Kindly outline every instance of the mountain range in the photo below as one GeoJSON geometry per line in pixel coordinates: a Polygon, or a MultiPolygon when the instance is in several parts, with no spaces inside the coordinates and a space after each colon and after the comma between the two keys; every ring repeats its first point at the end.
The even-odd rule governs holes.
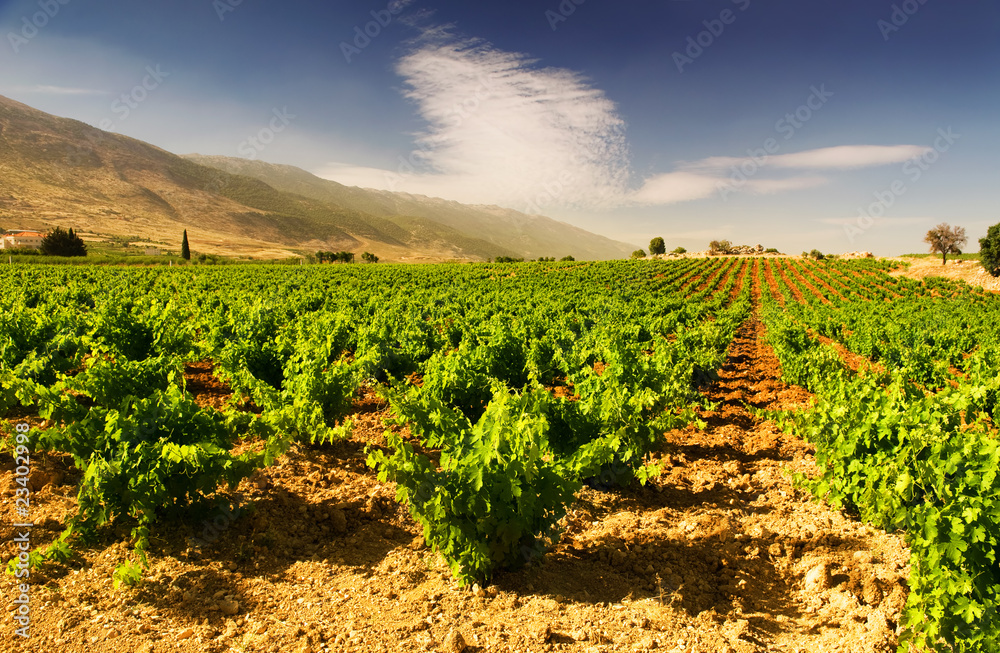
{"type": "Polygon", "coordinates": [[[117,237],[146,239],[169,250],[179,250],[181,235],[186,228],[193,252],[264,258],[284,257],[322,250],[369,251],[387,261],[480,260],[502,256],[530,258],[571,255],[579,259],[625,258],[635,247],[596,235],[560,221],[494,206],[470,205],[423,196],[345,186],[292,166],[229,157],[195,155],[179,156],[139,140],[104,131],[75,120],[57,117],[0,96],[0,228],[45,230],[56,226],[72,227],[86,239],[117,237]]]}

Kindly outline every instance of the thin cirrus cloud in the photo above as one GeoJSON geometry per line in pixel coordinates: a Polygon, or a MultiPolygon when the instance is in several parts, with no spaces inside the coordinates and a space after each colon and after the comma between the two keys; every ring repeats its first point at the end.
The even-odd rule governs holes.
{"type": "Polygon", "coordinates": [[[32,86],[15,87],[10,90],[26,94],[49,95],[109,95],[108,91],[84,88],[67,87],[50,85],[36,85],[32,86]]]}
{"type": "Polygon", "coordinates": [[[647,179],[641,188],[630,195],[630,200],[635,203],[653,205],[674,203],[702,199],[710,196],[715,193],[720,182],[720,178],[708,175],[682,171],[662,174],[647,179]]]}
{"type": "Polygon", "coordinates": [[[787,154],[764,156],[754,159],[743,157],[710,157],[692,162],[681,162],[679,171],[657,175],[646,180],[640,190],[630,197],[635,203],[649,205],[666,204],[707,198],[719,191],[723,199],[733,192],[742,191],[757,194],[771,194],[818,187],[830,183],[830,177],[815,175],[806,175],[781,178],[757,178],[767,167],[782,170],[843,170],[901,163],[926,154],[931,148],[912,145],[878,146],[871,145],[854,145],[822,148],[787,154]]]}
{"type": "Polygon", "coordinates": [[[328,163],[317,174],[347,184],[436,196],[471,203],[493,203],[536,213],[552,207],[596,209],[662,205],[698,200],[735,191],[769,194],[819,187],[830,182],[829,177],[810,174],[787,176],[788,171],[835,171],[903,162],[926,153],[929,148],[910,145],[886,146],[862,145],[839,146],[771,156],[753,163],[755,172],[735,186],[731,182],[732,172],[751,159],[736,157],[709,157],[695,162],[679,162],[674,171],[653,175],[633,185],[625,124],[614,103],[580,74],[566,69],[542,67],[526,55],[502,51],[481,40],[454,38],[445,27],[427,30],[412,49],[397,62],[396,71],[403,78],[405,94],[427,127],[415,136],[416,150],[399,158],[396,170],[384,170],[341,163],[328,163]],[[785,172],[780,178],[766,178],[768,168],[785,172]]]}
{"type": "Polygon", "coordinates": [[[628,203],[648,206],[663,205],[709,198],[719,192],[725,197],[732,192],[742,191],[762,195],[819,187],[829,183],[830,179],[820,176],[806,176],[777,179],[745,179],[736,184],[722,174],[697,173],[686,171],[678,171],[653,176],[646,180],[640,189],[630,194],[627,198],[628,203]]]}
{"type": "MultiPolygon", "coordinates": [[[[933,222],[936,218],[928,217],[894,217],[884,216],[879,218],[872,226],[879,225],[885,227],[897,227],[904,226],[919,225],[933,222]]],[[[856,225],[858,221],[858,216],[853,217],[833,218],[822,218],[817,220],[819,223],[836,226],[849,226],[856,225]]]]}
{"type": "Polygon", "coordinates": [[[771,194],[804,189],[815,188],[826,184],[830,181],[827,177],[813,176],[804,176],[784,179],[769,179],[749,180],[748,187],[751,192],[758,194],[771,194]]]}
{"type": "Polygon", "coordinates": [[[619,206],[628,189],[630,170],[624,123],[614,103],[579,74],[565,69],[541,67],[526,55],[501,51],[482,41],[456,39],[441,29],[426,32],[416,47],[400,59],[395,69],[404,80],[404,93],[427,126],[415,138],[417,149],[398,160],[397,170],[380,171],[332,162],[318,173],[331,179],[367,180],[369,186],[437,196],[474,203],[492,203],[542,211],[547,205],[593,208],[619,206]]]}
{"type": "MultiPolygon", "coordinates": [[[[928,147],[909,145],[881,146],[869,145],[851,145],[815,149],[801,152],[764,157],[758,165],[786,169],[822,169],[841,170],[899,163],[924,155],[932,149],[928,147]]],[[[752,161],[746,157],[710,157],[699,161],[683,164],[684,168],[690,170],[723,172],[752,161]]]]}
{"type": "Polygon", "coordinates": [[[548,194],[550,201],[564,205],[599,206],[615,202],[625,190],[629,178],[628,155],[624,122],[617,114],[615,104],[578,74],[561,68],[539,68],[525,55],[503,52],[477,40],[456,41],[435,33],[426,44],[403,57],[396,69],[405,81],[405,96],[414,103],[428,127],[417,139],[417,157],[424,171],[422,182],[454,188],[452,192],[512,203],[531,201],[548,194]]]}

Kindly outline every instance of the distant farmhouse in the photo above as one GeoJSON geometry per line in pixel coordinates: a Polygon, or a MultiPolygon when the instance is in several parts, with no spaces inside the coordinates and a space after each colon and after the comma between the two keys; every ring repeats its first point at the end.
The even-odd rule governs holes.
{"type": "Polygon", "coordinates": [[[9,230],[0,237],[0,249],[25,248],[31,248],[36,249],[40,247],[45,236],[45,234],[36,231],[22,230],[9,230]]]}

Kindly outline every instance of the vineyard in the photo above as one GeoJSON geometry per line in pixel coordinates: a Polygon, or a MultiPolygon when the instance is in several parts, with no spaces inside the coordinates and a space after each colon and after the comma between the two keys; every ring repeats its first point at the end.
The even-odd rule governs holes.
{"type": "Polygon", "coordinates": [[[664,261],[448,265],[130,269],[11,266],[0,269],[0,400],[6,598],[20,568],[29,567],[37,619],[30,650],[105,650],[402,650],[542,650],[794,651],[993,650],[1000,631],[1000,485],[995,421],[1000,418],[1000,303],[993,294],[950,281],[889,276],[896,262],[725,258],[664,261]],[[27,565],[13,548],[16,499],[30,495],[33,528],[27,565]],[[15,467],[30,462],[30,482],[15,483],[15,467]],[[80,595],[76,583],[101,590],[80,595]]]}

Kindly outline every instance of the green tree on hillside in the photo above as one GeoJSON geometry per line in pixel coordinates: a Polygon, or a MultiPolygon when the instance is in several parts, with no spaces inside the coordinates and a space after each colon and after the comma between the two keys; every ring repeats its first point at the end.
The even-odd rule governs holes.
{"type": "Polygon", "coordinates": [[[644,250],[640,249],[638,249],[633,252],[631,256],[633,259],[638,259],[645,258],[646,254],[644,250]]]}
{"type": "Polygon", "coordinates": [[[980,258],[983,268],[994,277],[1000,276],[1000,223],[990,227],[986,237],[980,239],[980,258]]]}
{"type": "Polygon", "coordinates": [[[363,252],[361,257],[364,262],[371,264],[378,263],[379,259],[376,255],[368,252],[363,252]]]}
{"type": "Polygon", "coordinates": [[[712,240],[709,245],[709,251],[711,255],[720,255],[729,254],[732,248],[730,241],[726,240],[712,240]]]}
{"type": "Polygon", "coordinates": [[[341,251],[337,252],[327,251],[318,251],[315,256],[319,263],[332,262],[353,263],[355,259],[355,254],[351,252],[341,251]]]}
{"type": "Polygon", "coordinates": [[[945,223],[941,223],[934,228],[928,231],[924,239],[930,246],[931,253],[941,253],[943,257],[943,265],[945,265],[948,254],[961,255],[961,247],[965,245],[967,241],[965,230],[963,227],[952,227],[945,223]]]}
{"type": "Polygon", "coordinates": [[[181,257],[186,260],[190,260],[191,256],[187,232],[185,228],[183,233],[183,237],[181,247],[181,257]]]}
{"type": "Polygon", "coordinates": [[[68,232],[59,227],[57,227],[46,235],[39,248],[42,254],[52,256],[63,256],[67,257],[86,256],[87,252],[86,246],[81,238],[75,234],[71,227],[68,232]]]}
{"type": "Polygon", "coordinates": [[[650,241],[649,250],[651,255],[661,255],[666,253],[664,238],[660,237],[655,237],[650,241]]]}

